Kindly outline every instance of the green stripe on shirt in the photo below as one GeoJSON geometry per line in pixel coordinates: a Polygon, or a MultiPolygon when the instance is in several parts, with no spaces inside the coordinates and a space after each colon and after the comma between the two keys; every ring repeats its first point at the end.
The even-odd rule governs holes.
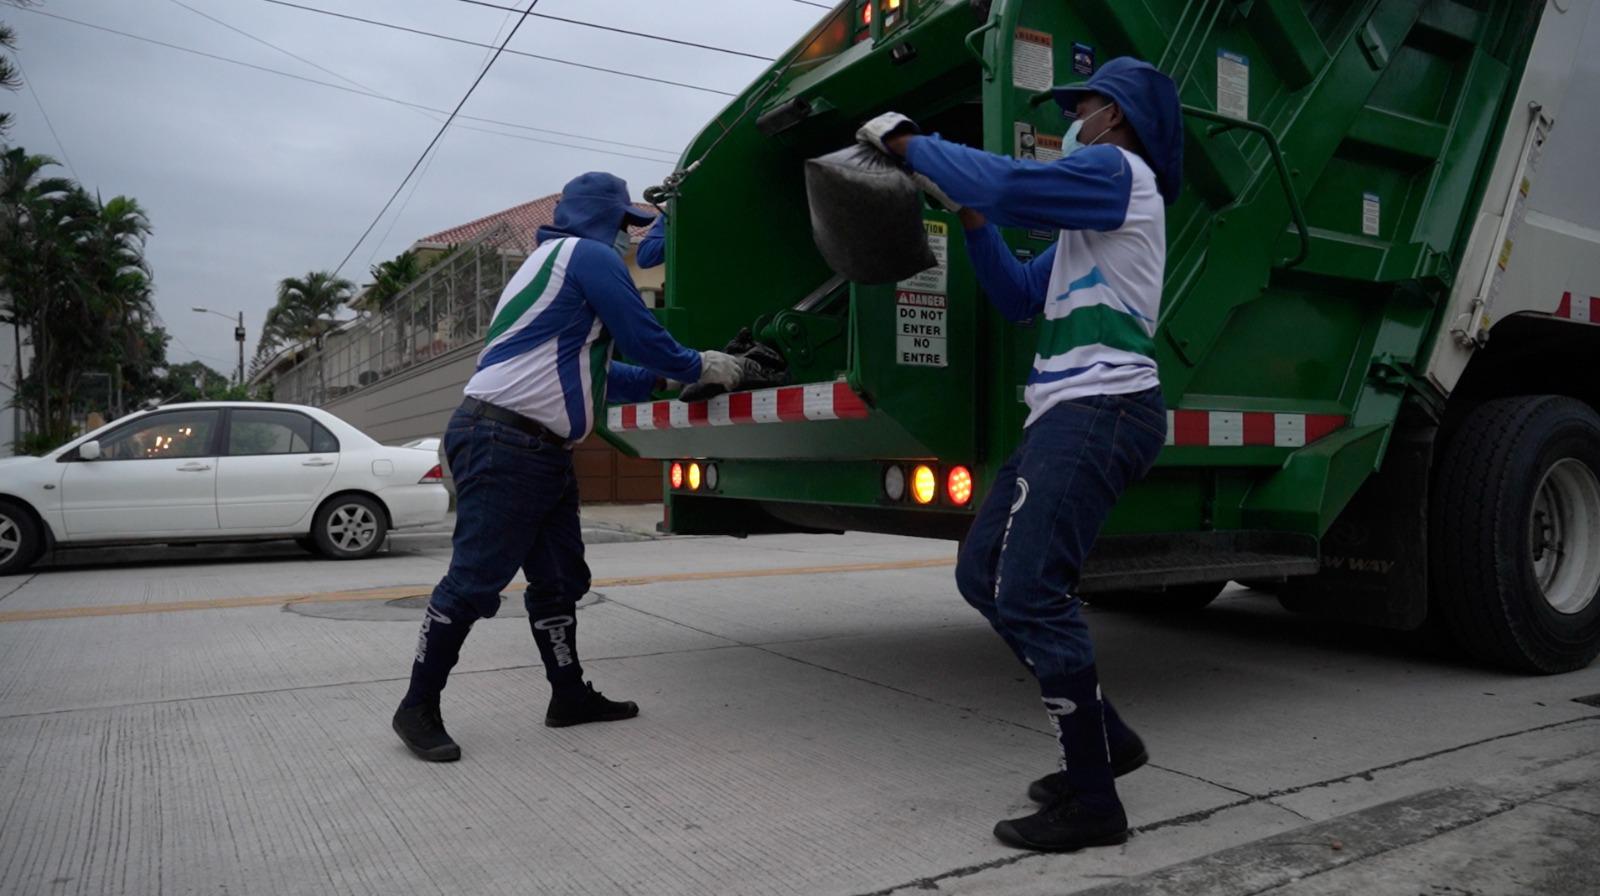
{"type": "Polygon", "coordinates": [[[1153,358],[1155,348],[1154,341],[1137,317],[1105,305],[1090,305],[1075,309],[1063,318],[1044,320],[1038,340],[1037,354],[1041,360],[1064,354],[1075,348],[1096,344],[1153,358]]]}
{"type": "Polygon", "coordinates": [[[486,345],[491,343],[510,328],[542,295],[549,283],[560,250],[558,241],[551,249],[537,274],[529,285],[517,293],[495,316],[485,340],[486,345]]]}

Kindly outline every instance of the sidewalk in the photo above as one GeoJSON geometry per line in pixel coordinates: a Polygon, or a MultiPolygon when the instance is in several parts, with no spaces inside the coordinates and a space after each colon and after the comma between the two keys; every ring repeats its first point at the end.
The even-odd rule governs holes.
{"type": "MultiPolygon", "coordinates": [[[[646,504],[601,504],[583,505],[579,514],[584,542],[589,545],[645,541],[665,537],[658,529],[658,525],[664,518],[664,506],[660,503],[646,504]]],[[[439,524],[396,531],[393,536],[405,539],[442,540],[447,543],[455,524],[456,514],[452,511],[439,524]]]]}

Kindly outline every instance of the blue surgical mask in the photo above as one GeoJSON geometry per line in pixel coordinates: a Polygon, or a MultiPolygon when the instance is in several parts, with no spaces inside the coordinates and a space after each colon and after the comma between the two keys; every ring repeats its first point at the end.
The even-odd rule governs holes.
{"type": "Polygon", "coordinates": [[[619,231],[614,241],[613,246],[614,250],[621,256],[626,257],[631,244],[630,237],[626,229],[619,231]]]}
{"type": "MultiPolygon", "coordinates": [[[[1087,117],[1074,120],[1063,139],[1063,155],[1069,155],[1087,146],[1080,142],[1078,138],[1085,123],[1110,108],[1109,103],[1087,117]]],[[[1087,145],[1092,145],[1104,136],[1103,132],[1087,145]]]]}

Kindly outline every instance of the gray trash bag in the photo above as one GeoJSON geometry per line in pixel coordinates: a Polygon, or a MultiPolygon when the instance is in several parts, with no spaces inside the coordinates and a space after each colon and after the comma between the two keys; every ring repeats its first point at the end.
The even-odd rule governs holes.
{"type": "Polygon", "coordinates": [[[911,176],[890,158],[873,148],[859,144],[805,162],[805,176],[814,242],[826,262],[836,273],[858,283],[878,284],[902,281],[938,263],[926,240],[921,193],[911,176]]]}

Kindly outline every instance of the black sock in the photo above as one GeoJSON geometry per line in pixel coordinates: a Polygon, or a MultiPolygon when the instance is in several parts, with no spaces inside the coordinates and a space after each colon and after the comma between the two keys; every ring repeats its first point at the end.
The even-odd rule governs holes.
{"type": "Polygon", "coordinates": [[[437,702],[451,670],[458,660],[461,648],[475,619],[469,615],[452,616],[430,603],[425,610],[425,615],[418,635],[409,688],[401,703],[402,708],[437,702]]]}
{"type": "Polygon", "coordinates": [[[538,615],[530,615],[530,628],[545,668],[547,680],[556,694],[571,693],[583,688],[583,673],[579,660],[576,642],[576,608],[575,601],[542,604],[538,615]]]}
{"type": "Polygon", "coordinates": [[[1065,770],[1073,794],[1083,802],[1095,805],[1115,805],[1119,804],[1109,758],[1104,709],[1095,668],[1091,667],[1053,684],[1053,693],[1046,693],[1042,699],[1058,735],[1065,770]]]}

